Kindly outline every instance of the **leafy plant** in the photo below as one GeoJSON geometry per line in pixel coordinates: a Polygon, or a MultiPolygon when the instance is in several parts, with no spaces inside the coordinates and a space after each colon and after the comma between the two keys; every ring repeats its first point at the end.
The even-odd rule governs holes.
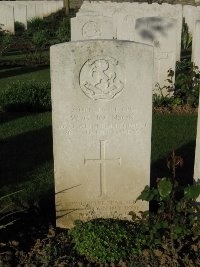
{"type": "Polygon", "coordinates": [[[169,71],[168,69],[168,77],[167,82],[168,80],[169,85],[165,85],[162,87],[161,88],[158,82],[156,85],[156,91],[158,91],[158,93],[154,93],[153,96],[153,106],[157,108],[160,107],[171,107],[180,105],[183,103],[182,99],[179,98],[172,94],[173,90],[174,78],[174,71],[170,69],[169,71]],[[163,91],[165,91],[168,93],[164,95],[163,92],[163,91]]]}
{"type": "Polygon", "coordinates": [[[13,36],[12,34],[2,29],[2,26],[4,25],[0,24],[0,55],[6,54],[4,53],[9,49],[12,44],[13,36]]]}
{"type": "Polygon", "coordinates": [[[200,78],[200,71],[198,67],[194,65],[195,64],[187,60],[182,60],[182,61],[176,63],[176,72],[175,83],[174,81],[174,77],[175,73],[172,69],[168,70],[168,77],[167,82],[168,80],[169,85],[164,86],[161,88],[158,83],[157,86],[160,91],[160,95],[154,95],[154,101],[155,105],[159,106],[164,105],[178,105],[187,104],[197,108],[199,101],[200,78]],[[165,97],[162,92],[164,90],[168,92],[168,93],[165,97]]]}
{"type": "Polygon", "coordinates": [[[11,110],[20,111],[24,110],[29,111],[39,111],[50,110],[51,108],[50,84],[49,82],[40,82],[33,80],[32,80],[24,82],[25,81],[19,81],[13,82],[7,85],[6,89],[1,91],[0,101],[0,105],[6,110],[11,110]]]}
{"type": "Polygon", "coordinates": [[[74,228],[69,231],[70,236],[74,245],[75,250],[81,255],[86,256],[90,261],[94,261],[98,263],[103,263],[110,262],[114,263],[127,258],[131,253],[133,246],[134,230],[133,225],[125,221],[114,220],[110,219],[95,219],[97,220],[92,220],[85,223],[80,221],[76,221],[74,228]]]}
{"type": "Polygon", "coordinates": [[[33,246],[29,252],[30,253],[26,253],[17,249],[15,253],[17,259],[17,263],[21,266],[52,266],[56,267],[63,266],[74,266],[73,264],[74,252],[73,252],[70,244],[69,243],[69,239],[67,234],[67,230],[60,232],[58,230],[57,234],[56,232],[51,225],[49,231],[46,237],[42,239],[37,239],[34,246],[33,246]]]}
{"type": "Polygon", "coordinates": [[[27,25],[27,29],[28,29],[27,31],[28,35],[32,35],[37,32],[45,29],[47,25],[46,26],[46,21],[44,19],[37,17],[34,18],[30,20],[28,20],[27,25]]]}
{"type": "Polygon", "coordinates": [[[149,249],[152,253],[157,249],[164,251],[173,258],[174,261],[180,260],[181,256],[186,246],[188,247],[195,246],[200,237],[200,224],[199,217],[200,207],[194,203],[200,194],[200,185],[192,185],[182,186],[179,180],[176,176],[176,168],[183,166],[183,159],[173,152],[167,164],[172,173],[172,178],[165,178],[157,179],[157,187],[151,188],[147,185],[140,195],[137,200],[152,201],[157,203],[157,213],[147,212],[141,212],[141,216],[139,216],[133,212],[129,213],[132,215],[133,220],[141,225],[141,230],[135,238],[135,244],[136,246],[135,253],[141,253],[144,248],[149,249]]]}
{"type": "Polygon", "coordinates": [[[14,195],[17,194],[23,190],[19,190],[19,191],[12,193],[6,195],[2,197],[0,197],[0,206],[2,206],[2,208],[0,208],[0,230],[4,229],[9,226],[15,224],[13,223],[17,220],[16,219],[12,219],[12,216],[17,213],[22,212],[22,210],[18,211],[13,211],[11,206],[13,205],[9,203],[9,198],[14,195]],[[2,205],[2,202],[4,202],[4,205],[2,205]],[[5,202],[6,200],[6,204],[5,202]]]}
{"type": "Polygon", "coordinates": [[[182,32],[181,45],[182,49],[186,50],[191,48],[192,46],[192,36],[188,29],[188,25],[184,22],[183,21],[182,32]]]}
{"type": "Polygon", "coordinates": [[[23,23],[16,21],[14,26],[15,28],[15,34],[22,35],[25,31],[25,27],[23,23]]]}
{"type": "Polygon", "coordinates": [[[60,43],[61,42],[65,42],[70,40],[70,25],[69,18],[63,18],[63,19],[60,24],[58,30],[56,32],[56,36],[60,43]]]}

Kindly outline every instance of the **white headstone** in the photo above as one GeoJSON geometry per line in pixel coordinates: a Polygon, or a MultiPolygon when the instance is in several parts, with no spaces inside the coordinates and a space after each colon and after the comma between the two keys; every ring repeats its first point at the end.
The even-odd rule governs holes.
{"type": "Polygon", "coordinates": [[[8,31],[12,33],[14,33],[14,7],[10,5],[5,5],[7,4],[0,3],[0,22],[2,29],[8,31]]]}
{"type": "Polygon", "coordinates": [[[188,25],[188,29],[191,34],[193,34],[194,28],[195,28],[195,24],[196,20],[200,20],[200,9],[195,6],[187,5],[186,4],[183,8],[183,16],[187,25],[188,25]]]}
{"type": "Polygon", "coordinates": [[[127,214],[132,210],[139,211],[147,208],[147,202],[134,202],[140,193],[150,181],[151,122],[152,118],[152,91],[153,69],[153,47],[146,45],[132,42],[104,40],[91,40],[86,41],[66,43],[53,46],[50,51],[51,59],[52,105],[55,179],[57,219],[58,227],[71,227],[75,219],[87,220],[100,217],[126,219],[131,217],[127,214]]]}
{"type": "Polygon", "coordinates": [[[135,29],[136,20],[143,17],[161,17],[175,20],[177,21],[176,44],[176,59],[180,61],[181,45],[182,20],[182,5],[176,5],[164,4],[160,5],[156,3],[151,4],[143,3],[126,3],[120,11],[115,13],[117,24],[117,39],[135,41],[135,33],[136,27],[135,29]]]}
{"type": "MultiPolygon", "coordinates": [[[[4,3],[9,4],[15,7],[17,5],[21,5],[26,6],[27,12],[26,10],[27,15],[26,13],[27,17],[27,20],[29,20],[35,17],[36,17],[35,4],[36,1],[1,1],[4,3]]],[[[24,17],[24,14],[21,15],[24,17]]]]}
{"type": "Polygon", "coordinates": [[[77,16],[85,15],[89,14],[90,15],[95,14],[104,16],[108,16],[112,17],[114,13],[122,8],[124,4],[122,3],[120,3],[104,1],[99,2],[95,1],[92,2],[88,1],[84,1],[79,11],[76,15],[77,16]]]}
{"type": "MultiPolygon", "coordinates": [[[[175,72],[176,60],[176,43],[177,25],[177,21],[173,19],[161,17],[143,17],[136,20],[135,24],[135,28],[134,32],[135,32],[134,40],[138,42],[149,44],[154,46],[154,87],[158,83],[161,88],[170,84],[167,80],[168,76],[168,70],[171,69],[175,72]]],[[[166,95],[168,94],[166,87],[162,91],[163,94],[166,95]]],[[[159,89],[154,93],[160,94],[159,89]]]]}
{"type": "Polygon", "coordinates": [[[18,3],[14,5],[14,16],[15,22],[19,22],[23,24],[25,27],[26,29],[27,27],[27,7],[28,6],[24,5],[18,3]]]}
{"type": "Polygon", "coordinates": [[[75,17],[71,19],[71,40],[74,41],[78,40],[99,39],[113,39],[114,37],[114,32],[112,18],[103,16],[82,16],[78,17],[75,17]]]}
{"type": "Polygon", "coordinates": [[[200,20],[198,21],[196,21],[195,26],[193,33],[192,48],[192,60],[196,66],[198,66],[200,70],[200,20]]]}
{"type": "Polygon", "coordinates": [[[44,9],[45,7],[43,1],[35,1],[36,3],[36,8],[35,6],[36,13],[36,17],[41,18],[43,18],[46,11],[44,9]]]}

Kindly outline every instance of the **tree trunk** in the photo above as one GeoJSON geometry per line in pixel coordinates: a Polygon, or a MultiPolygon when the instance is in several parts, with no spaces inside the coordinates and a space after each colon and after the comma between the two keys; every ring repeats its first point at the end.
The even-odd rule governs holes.
{"type": "Polygon", "coordinates": [[[65,14],[68,15],[69,14],[70,6],[69,0],[63,0],[63,5],[65,9],[65,14]]]}

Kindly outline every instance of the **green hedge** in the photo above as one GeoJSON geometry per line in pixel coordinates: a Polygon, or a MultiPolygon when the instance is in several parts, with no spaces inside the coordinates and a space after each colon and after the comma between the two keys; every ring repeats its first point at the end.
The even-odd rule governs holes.
{"type": "Polygon", "coordinates": [[[32,111],[34,112],[47,111],[51,110],[51,89],[50,82],[40,82],[33,80],[29,80],[31,81],[19,81],[13,82],[7,85],[7,86],[4,90],[0,91],[0,105],[3,110],[8,111],[32,111]]]}

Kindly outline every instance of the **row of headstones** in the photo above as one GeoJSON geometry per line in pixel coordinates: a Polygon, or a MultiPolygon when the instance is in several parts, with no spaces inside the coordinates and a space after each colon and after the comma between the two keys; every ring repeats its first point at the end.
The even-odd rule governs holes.
{"type": "MultiPolygon", "coordinates": [[[[92,2],[84,1],[76,17],[71,19],[71,41],[94,39],[111,39],[126,40],[145,43],[154,46],[154,85],[159,84],[161,88],[169,85],[167,78],[167,71],[170,69],[175,70],[176,61],[180,60],[181,46],[181,36],[183,21],[184,18],[189,27],[189,31],[193,34],[193,59],[195,60],[196,47],[195,42],[199,38],[198,27],[195,26],[197,21],[200,20],[200,7],[176,5],[164,4],[160,5],[156,3],[152,4],[142,3],[131,3],[125,2],[121,3],[107,2],[92,2]]],[[[162,92],[167,95],[167,90],[165,87],[162,92]]],[[[196,65],[200,65],[198,61],[195,61],[196,65]]]]}
{"type": "MultiPolygon", "coordinates": [[[[154,74],[154,47],[145,44],[121,40],[85,40],[61,44],[51,47],[51,75],[54,157],[57,222],[58,227],[72,227],[75,219],[87,220],[101,217],[108,218],[130,219],[129,212],[133,210],[137,211],[148,209],[147,202],[134,202],[145,186],[150,184],[151,131],[152,123],[152,94],[154,74]]],[[[196,182],[200,177],[200,108],[199,115],[194,175],[196,182]]]]}
{"type": "Polygon", "coordinates": [[[3,26],[2,27],[3,29],[8,31],[14,33],[14,24],[16,21],[22,23],[27,29],[27,21],[37,17],[42,18],[51,14],[63,8],[63,1],[61,0],[57,0],[59,1],[0,1],[0,22],[3,26]]]}

